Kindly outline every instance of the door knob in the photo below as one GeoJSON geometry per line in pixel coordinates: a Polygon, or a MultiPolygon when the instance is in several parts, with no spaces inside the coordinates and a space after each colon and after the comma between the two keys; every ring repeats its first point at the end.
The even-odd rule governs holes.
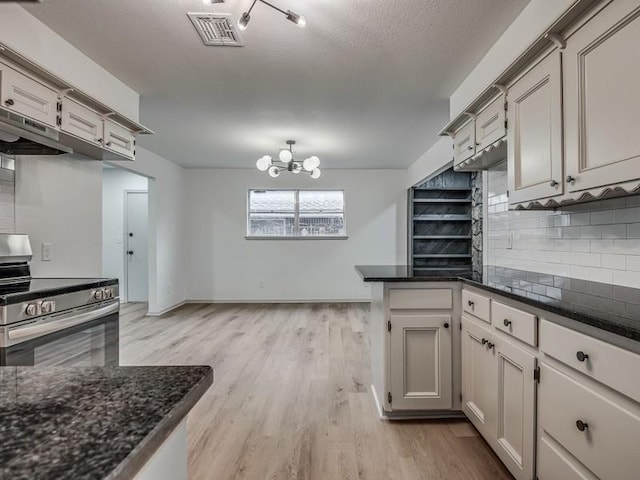
{"type": "Polygon", "coordinates": [[[129,255],[133,255],[134,253],[134,251],[132,250],[130,250],[126,253],[129,255]]]}
{"type": "Polygon", "coordinates": [[[489,342],[488,341],[487,346],[489,349],[493,349],[495,345],[494,343],[489,342]]]}
{"type": "Polygon", "coordinates": [[[572,185],[576,184],[575,183],[575,178],[570,175],[566,177],[566,182],[572,185]]]}
{"type": "Polygon", "coordinates": [[[127,235],[129,235],[129,237],[133,237],[135,235],[131,232],[127,235]]]}
{"type": "Polygon", "coordinates": [[[444,325],[443,325],[445,329],[448,329],[449,327],[449,323],[444,323],[444,325]]]}
{"type": "Polygon", "coordinates": [[[466,148],[469,150],[473,150],[473,146],[470,145],[466,148]]]}
{"type": "Polygon", "coordinates": [[[552,187],[556,187],[560,184],[557,181],[553,180],[551,180],[550,185],[552,187]]]}
{"type": "Polygon", "coordinates": [[[589,355],[581,351],[578,351],[576,354],[578,361],[583,362],[589,358],[589,355]]]}
{"type": "Polygon", "coordinates": [[[474,306],[474,302],[470,300],[468,302],[468,306],[471,307],[473,307],[474,306]]]}
{"type": "Polygon", "coordinates": [[[5,102],[6,105],[9,106],[13,106],[15,102],[14,101],[13,99],[7,99],[5,102]]]}
{"type": "Polygon", "coordinates": [[[482,345],[484,345],[489,341],[483,338],[482,341],[482,345]]]}
{"type": "Polygon", "coordinates": [[[513,322],[507,319],[504,319],[503,323],[505,327],[509,327],[512,323],[513,322]]]}

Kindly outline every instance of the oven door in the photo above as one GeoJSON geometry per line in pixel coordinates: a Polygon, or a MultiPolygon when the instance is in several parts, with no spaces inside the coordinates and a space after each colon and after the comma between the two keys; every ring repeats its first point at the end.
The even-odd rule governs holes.
{"type": "Polygon", "coordinates": [[[35,322],[28,322],[6,328],[4,333],[6,341],[13,344],[0,350],[0,366],[117,366],[119,362],[119,303],[115,302],[110,304],[79,311],[35,322]]]}

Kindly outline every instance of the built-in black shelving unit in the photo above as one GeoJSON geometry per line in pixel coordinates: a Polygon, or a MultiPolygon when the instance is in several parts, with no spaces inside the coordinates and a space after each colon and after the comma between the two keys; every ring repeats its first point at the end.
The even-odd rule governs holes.
{"type": "Polygon", "coordinates": [[[471,174],[466,172],[455,172],[451,168],[410,189],[409,198],[409,262],[412,266],[416,275],[425,275],[447,273],[458,275],[470,274],[472,270],[472,203],[471,174]]]}

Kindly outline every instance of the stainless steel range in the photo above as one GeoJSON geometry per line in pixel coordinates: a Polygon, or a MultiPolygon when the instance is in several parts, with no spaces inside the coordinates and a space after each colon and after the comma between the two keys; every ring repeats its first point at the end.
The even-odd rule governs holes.
{"type": "Polygon", "coordinates": [[[119,292],[117,279],[37,278],[31,278],[30,269],[32,253],[28,237],[24,235],[4,235],[0,236],[0,366],[13,365],[101,365],[117,365],[119,361],[119,292]]]}

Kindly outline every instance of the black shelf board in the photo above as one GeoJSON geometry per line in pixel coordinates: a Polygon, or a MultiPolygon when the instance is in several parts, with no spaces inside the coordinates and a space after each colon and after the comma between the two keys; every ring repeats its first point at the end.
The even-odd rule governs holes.
{"type": "Polygon", "coordinates": [[[412,240],[439,240],[443,239],[454,240],[468,240],[472,239],[472,235],[414,235],[412,240]]]}
{"type": "Polygon", "coordinates": [[[435,258],[453,258],[457,259],[464,258],[470,258],[473,256],[470,254],[414,254],[413,257],[414,259],[435,258]]]}
{"type": "Polygon", "coordinates": [[[461,204],[471,204],[473,200],[469,199],[452,199],[441,198],[437,199],[414,199],[413,202],[421,204],[425,203],[444,204],[450,203],[461,204]]]}
{"type": "Polygon", "coordinates": [[[413,220],[416,221],[435,221],[439,222],[454,221],[466,221],[471,222],[471,215],[455,214],[426,214],[424,215],[414,215],[413,220]]]}

